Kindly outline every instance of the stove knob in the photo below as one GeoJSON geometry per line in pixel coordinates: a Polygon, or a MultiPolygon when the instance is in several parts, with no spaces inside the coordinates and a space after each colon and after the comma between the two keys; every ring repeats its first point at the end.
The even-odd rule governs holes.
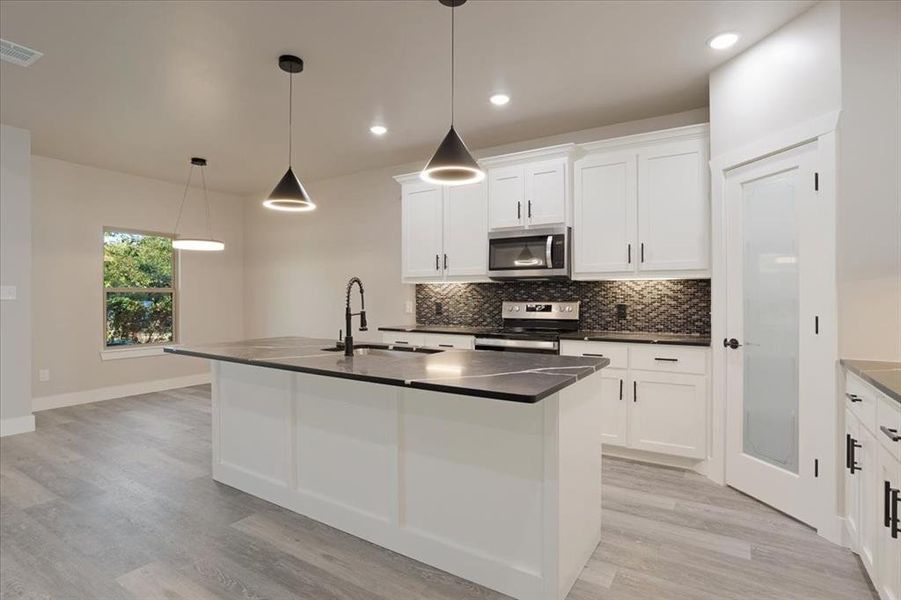
{"type": "Polygon", "coordinates": [[[520,311],[520,307],[518,306],[514,306],[513,309],[515,312],[519,312],[520,311]]]}
{"type": "Polygon", "coordinates": [[[567,306],[565,309],[566,312],[572,312],[572,310],[573,310],[571,306],[567,306]]]}

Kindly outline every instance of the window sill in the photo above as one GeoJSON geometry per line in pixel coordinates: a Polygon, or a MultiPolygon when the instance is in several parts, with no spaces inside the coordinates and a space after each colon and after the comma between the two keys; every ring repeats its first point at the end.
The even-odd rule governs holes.
{"type": "Polygon", "coordinates": [[[102,360],[114,360],[135,358],[151,356],[158,356],[164,354],[163,350],[163,346],[152,346],[154,347],[113,349],[101,350],[100,355],[102,360]]]}

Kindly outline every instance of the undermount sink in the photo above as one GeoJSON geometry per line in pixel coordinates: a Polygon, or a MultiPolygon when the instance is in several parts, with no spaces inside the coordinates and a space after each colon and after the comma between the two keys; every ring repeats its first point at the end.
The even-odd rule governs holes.
{"type": "MultiPolygon", "coordinates": [[[[384,344],[362,344],[354,346],[353,356],[378,356],[392,358],[412,358],[419,354],[432,354],[443,352],[443,350],[419,347],[409,347],[395,346],[384,344]]],[[[329,352],[344,352],[344,347],[333,346],[321,350],[329,352]]]]}

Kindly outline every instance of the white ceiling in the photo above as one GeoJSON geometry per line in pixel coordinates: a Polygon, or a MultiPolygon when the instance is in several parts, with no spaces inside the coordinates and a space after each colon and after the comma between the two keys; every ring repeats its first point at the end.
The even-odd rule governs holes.
{"type": "MultiPolygon", "coordinates": [[[[276,67],[278,54],[294,52],[306,60],[305,72],[295,76],[295,170],[303,181],[428,158],[449,127],[449,10],[434,0],[307,2],[180,2],[3,1],[0,5],[0,37],[39,50],[46,55],[28,69],[0,62],[0,122],[32,130],[33,153],[145,176],[182,182],[190,155],[208,157],[210,186],[224,191],[260,195],[268,192],[286,168],[287,76],[276,67]],[[390,133],[378,139],[367,130],[375,121],[386,124],[390,133]]],[[[473,149],[707,106],[707,74],[716,66],[811,6],[812,2],[694,1],[622,2],[472,0],[457,10],[457,129],[473,149]],[[732,50],[715,52],[704,41],[723,30],[740,30],[743,39],[732,50]],[[503,109],[488,104],[488,97],[497,90],[509,93],[513,100],[503,109]]]]}

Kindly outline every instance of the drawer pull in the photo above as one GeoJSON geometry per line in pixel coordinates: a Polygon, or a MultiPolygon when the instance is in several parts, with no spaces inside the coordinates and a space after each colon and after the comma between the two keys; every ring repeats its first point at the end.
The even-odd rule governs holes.
{"type": "Polygon", "coordinates": [[[397,344],[403,344],[407,345],[411,342],[405,341],[396,340],[394,343],[397,344]]]}
{"type": "Polygon", "coordinates": [[[675,358],[669,358],[655,357],[654,361],[669,362],[678,362],[679,359],[675,358]]]}
{"type": "Polygon", "coordinates": [[[604,355],[603,354],[591,353],[583,353],[582,356],[587,357],[604,357],[604,355]]]}
{"type": "Polygon", "coordinates": [[[901,437],[897,429],[886,427],[888,426],[880,426],[880,430],[893,442],[897,442],[901,441],[901,437]]]}
{"type": "Polygon", "coordinates": [[[439,347],[448,348],[453,348],[455,347],[451,344],[438,344],[439,347]]]}
{"type": "Polygon", "coordinates": [[[862,402],[862,398],[854,394],[850,393],[845,393],[846,397],[853,403],[860,402],[862,402]]]}

